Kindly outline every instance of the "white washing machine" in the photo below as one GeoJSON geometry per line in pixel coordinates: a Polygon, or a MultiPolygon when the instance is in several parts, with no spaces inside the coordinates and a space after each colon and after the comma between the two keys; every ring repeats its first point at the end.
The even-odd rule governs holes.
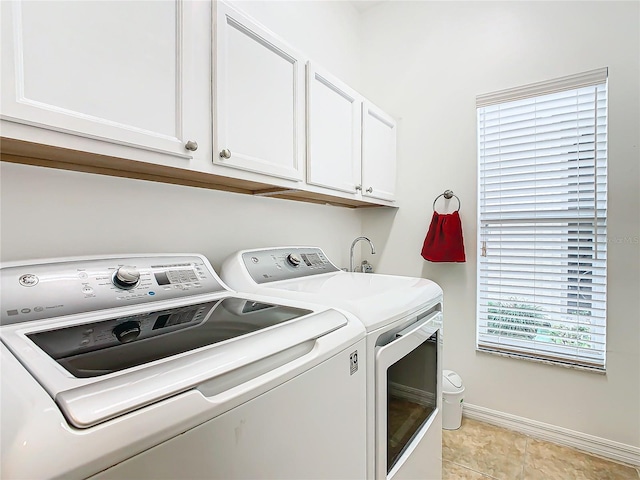
{"type": "Polygon", "coordinates": [[[366,475],[366,412],[362,403],[366,382],[366,365],[358,360],[365,348],[365,329],[355,317],[326,307],[260,295],[237,294],[227,289],[204,256],[171,254],[81,258],[7,264],[1,266],[1,314],[0,339],[1,397],[0,478],[23,478],[250,479],[361,479],[366,475]]]}
{"type": "Polygon", "coordinates": [[[239,251],[226,259],[221,269],[221,276],[228,285],[239,291],[313,303],[334,307],[353,314],[362,322],[367,331],[366,359],[367,371],[367,479],[440,479],[442,475],[442,396],[441,392],[442,304],[442,289],[435,283],[426,279],[377,274],[344,272],[334,265],[319,247],[278,247],[239,251]]]}

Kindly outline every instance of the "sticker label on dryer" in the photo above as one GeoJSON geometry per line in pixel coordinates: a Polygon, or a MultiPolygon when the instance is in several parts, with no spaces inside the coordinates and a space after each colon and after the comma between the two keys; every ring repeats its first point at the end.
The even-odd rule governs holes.
{"type": "Polygon", "coordinates": [[[356,350],[350,354],[350,375],[352,375],[357,372],[358,368],[358,351],[356,350]]]}

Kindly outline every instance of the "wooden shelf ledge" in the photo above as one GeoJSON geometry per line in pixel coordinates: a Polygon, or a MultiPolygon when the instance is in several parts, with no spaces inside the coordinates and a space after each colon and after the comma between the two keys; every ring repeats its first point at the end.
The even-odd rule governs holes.
{"type": "Polygon", "coordinates": [[[138,161],[45,145],[8,138],[0,137],[0,160],[6,162],[111,176],[210,189],[258,196],[262,196],[321,204],[327,204],[351,208],[380,207],[376,204],[312,192],[275,187],[274,185],[201,172],[159,165],[138,161]]]}

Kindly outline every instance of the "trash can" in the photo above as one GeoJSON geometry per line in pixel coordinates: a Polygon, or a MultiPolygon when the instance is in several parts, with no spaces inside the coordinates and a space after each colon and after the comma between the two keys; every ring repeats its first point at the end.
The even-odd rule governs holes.
{"type": "Polygon", "coordinates": [[[462,413],[464,396],[464,388],[461,377],[455,372],[450,370],[443,370],[443,383],[442,387],[443,397],[443,410],[442,429],[453,430],[460,428],[462,419],[462,413]]]}

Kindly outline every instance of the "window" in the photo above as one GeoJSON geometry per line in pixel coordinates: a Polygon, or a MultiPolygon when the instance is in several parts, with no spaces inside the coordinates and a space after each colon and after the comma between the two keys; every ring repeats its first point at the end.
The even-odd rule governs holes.
{"type": "Polygon", "coordinates": [[[604,371],[606,346],[606,301],[607,103],[607,68],[560,79],[478,97],[479,229],[480,254],[478,260],[477,346],[480,350],[604,371]]]}

